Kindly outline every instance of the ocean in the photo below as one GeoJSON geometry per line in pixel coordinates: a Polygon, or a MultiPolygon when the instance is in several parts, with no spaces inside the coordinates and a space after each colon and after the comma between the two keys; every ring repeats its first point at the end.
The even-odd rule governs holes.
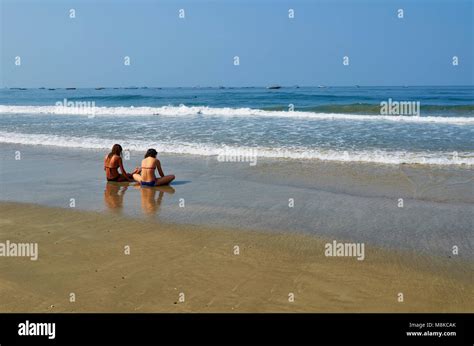
{"type": "Polygon", "coordinates": [[[244,153],[250,150],[259,156],[277,158],[377,163],[386,164],[420,164],[465,166],[474,165],[474,87],[294,87],[271,89],[255,87],[239,88],[155,88],[41,89],[1,89],[0,94],[0,143],[21,144],[107,150],[115,143],[120,143],[125,149],[143,151],[152,146],[162,153],[201,155],[211,156],[220,154],[224,150],[244,153]]]}

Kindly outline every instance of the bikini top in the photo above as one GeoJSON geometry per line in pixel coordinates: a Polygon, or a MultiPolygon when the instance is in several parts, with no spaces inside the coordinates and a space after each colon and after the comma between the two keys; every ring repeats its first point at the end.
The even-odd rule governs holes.
{"type": "Polygon", "coordinates": [[[115,166],[116,167],[107,166],[105,162],[104,163],[104,167],[107,168],[111,169],[115,169],[119,168],[119,165],[115,166]]]}
{"type": "Polygon", "coordinates": [[[143,166],[140,168],[145,169],[153,169],[153,171],[156,167],[156,162],[155,160],[155,165],[152,167],[145,167],[143,166]]]}

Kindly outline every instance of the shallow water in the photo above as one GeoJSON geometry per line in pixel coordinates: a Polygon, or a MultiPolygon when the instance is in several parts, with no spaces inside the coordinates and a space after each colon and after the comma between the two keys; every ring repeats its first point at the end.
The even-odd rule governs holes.
{"type": "MultiPolygon", "coordinates": [[[[290,160],[286,162],[267,159],[252,167],[247,163],[220,163],[213,157],[182,155],[160,155],[165,172],[176,174],[177,180],[169,188],[143,189],[127,184],[105,183],[101,164],[104,152],[95,150],[64,149],[53,147],[34,148],[30,146],[1,144],[0,148],[1,168],[1,200],[33,203],[70,208],[72,198],[75,208],[105,212],[140,218],[152,218],[166,222],[257,229],[275,232],[299,232],[331,239],[355,241],[430,254],[449,256],[454,245],[459,247],[461,257],[472,258],[474,245],[472,230],[474,226],[473,207],[473,173],[467,169],[434,169],[427,167],[412,167],[396,168],[389,166],[340,164],[336,166],[320,162],[313,167],[290,160]],[[21,153],[21,160],[14,160],[17,152],[21,153]],[[403,198],[403,208],[399,208],[399,198],[403,198]],[[294,206],[289,207],[292,199],[294,206]]],[[[129,171],[139,163],[142,153],[132,153],[131,161],[124,161],[129,171]]]]}

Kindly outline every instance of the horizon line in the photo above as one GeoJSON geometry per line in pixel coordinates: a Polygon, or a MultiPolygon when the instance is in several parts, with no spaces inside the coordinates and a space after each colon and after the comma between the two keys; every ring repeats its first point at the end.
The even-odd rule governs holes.
{"type": "Polygon", "coordinates": [[[232,89],[255,88],[260,88],[272,90],[284,89],[293,88],[291,89],[300,88],[321,88],[354,87],[358,88],[375,87],[398,87],[402,88],[415,87],[474,87],[474,84],[468,85],[464,84],[456,85],[458,84],[434,85],[425,85],[421,84],[411,85],[359,85],[356,84],[350,85],[296,85],[286,85],[272,84],[274,85],[261,86],[257,85],[249,86],[228,86],[224,85],[212,86],[201,86],[197,85],[193,86],[136,86],[133,85],[129,86],[99,86],[77,87],[71,86],[63,87],[55,86],[27,87],[23,86],[19,87],[13,87],[5,86],[1,89],[19,90],[26,89],[38,89],[42,90],[55,89],[73,90],[82,89],[95,89],[99,90],[110,89],[185,89],[232,89]]]}

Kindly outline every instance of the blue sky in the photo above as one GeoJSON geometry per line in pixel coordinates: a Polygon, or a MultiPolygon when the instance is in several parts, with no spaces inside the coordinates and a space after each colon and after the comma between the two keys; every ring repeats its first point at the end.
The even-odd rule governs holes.
{"type": "Polygon", "coordinates": [[[318,85],[473,85],[473,5],[471,0],[327,0],[219,1],[189,0],[185,1],[131,0],[75,0],[1,0],[1,87],[42,87],[153,86],[265,86],[271,84],[310,86],[318,85]],[[459,56],[459,66],[452,66],[452,56],[459,56]],[[404,19],[397,18],[397,9],[404,9],[404,19]],[[295,10],[295,19],[288,19],[289,8],[295,10]],[[180,8],[185,10],[186,19],[178,18],[180,8]],[[124,56],[130,56],[130,66],[124,66],[124,56]],[[343,56],[349,56],[349,66],[343,66],[343,56]],[[21,66],[14,65],[16,56],[21,56],[21,66]],[[234,66],[234,55],[240,58],[240,66],[234,66]],[[70,8],[75,10],[76,18],[69,18],[70,8]]]}

